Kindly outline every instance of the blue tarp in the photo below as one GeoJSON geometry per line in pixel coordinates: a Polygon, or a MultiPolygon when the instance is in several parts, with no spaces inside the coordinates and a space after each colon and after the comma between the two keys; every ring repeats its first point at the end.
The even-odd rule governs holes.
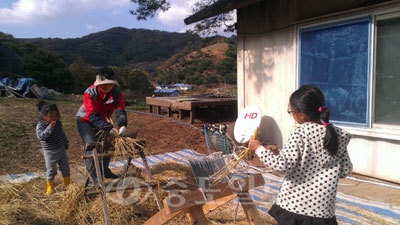
{"type": "Polygon", "coordinates": [[[178,90],[174,89],[163,89],[159,90],[155,90],[154,93],[159,94],[163,94],[169,96],[179,96],[180,94],[178,90]]]}
{"type": "Polygon", "coordinates": [[[14,79],[6,77],[1,78],[0,89],[5,89],[4,85],[6,85],[13,88],[20,94],[26,97],[30,97],[31,94],[30,89],[32,86],[32,85],[36,83],[34,79],[32,78],[14,78],[14,79]]]}

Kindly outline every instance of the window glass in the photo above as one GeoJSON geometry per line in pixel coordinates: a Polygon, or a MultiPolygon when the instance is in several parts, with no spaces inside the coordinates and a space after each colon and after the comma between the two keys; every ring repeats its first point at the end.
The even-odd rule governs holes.
{"type": "Polygon", "coordinates": [[[375,96],[375,111],[374,122],[376,123],[400,125],[400,18],[385,20],[377,22],[376,63],[376,73],[375,96]]]}
{"type": "Polygon", "coordinates": [[[325,96],[327,105],[331,110],[331,119],[337,121],[365,126],[368,124],[368,100],[369,90],[368,86],[369,48],[369,18],[361,21],[356,21],[317,28],[306,29],[300,30],[300,85],[307,84],[313,84],[319,87],[323,92],[325,96]]]}

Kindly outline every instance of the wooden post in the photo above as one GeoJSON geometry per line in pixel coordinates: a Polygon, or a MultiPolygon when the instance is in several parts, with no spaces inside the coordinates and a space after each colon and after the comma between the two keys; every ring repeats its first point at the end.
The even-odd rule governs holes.
{"type": "Polygon", "coordinates": [[[168,107],[168,117],[171,117],[172,115],[172,111],[170,107],[168,107]]]}
{"type": "Polygon", "coordinates": [[[125,180],[128,170],[131,165],[131,160],[133,159],[129,156],[128,156],[126,165],[124,167],[123,175],[122,179],[125,180]]]}
{"type": "Polygon", "coordinates": [[[247,191],[243,192],[241,192],[237,194],[239,201],[243,209],[246,216],[246,217],[251,225],[259,225],[263,224],[261,218],[255,205],[251,197],[247,191]]]}
{"type": "Polygon", "coordinates": [[[186,216],[190,223],[190,224],[195,225],[204,225],[208,224],[203,211],[202,206],[203,205],[198,205],[188,209],[186,212],[186,216]]]}
{"type": "Polygon", "coordinates": [[[95,164],[96,173],[98,182],[102,191],[101,196],[102,194],[102,199],[103,211],[106,225],[111,225],[111,223],[109,215],[108,210],[105,193],[104,192],[105,189],[99,163],[97,153],[97,148],[94,148],[92,151],[94,164],[95,164]]]}
{"type": "MultiPolygon", "coordinates": [[[[152,177],[150,169],[147,162],[146,158],[144,154],[143,149],[139,148],[138,150],[142,160],[146,174],[150,182],[151,180],[152,182],[152,177]]],[[[159,210],[163,209],[163,204],[161,198],[158,193],[157,189],[153,187],[151,187],[155,199],[159,210]]]]}
{"type": "Polygon", "coordinates": [[[181,121],[183,118],[183,110],[179,109],[179,116],[178,116],[181,121]]]}
{"type": "Polygon", "coordinates": [[[194,123],[196,111],[196,107],[193,107],[190,111],[190,124],[193,124],[194,123]]]}

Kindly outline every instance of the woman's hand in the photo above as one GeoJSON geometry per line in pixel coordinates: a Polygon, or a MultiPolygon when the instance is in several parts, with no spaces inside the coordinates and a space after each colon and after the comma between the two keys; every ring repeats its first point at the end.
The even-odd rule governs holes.
{"type": "Polygon", "coordinates": [[[124,126],[120,127],[118,134],[121,136],[125,136],[126,132],[126,128],[127,127],[124,126]]]}
{"type": "Polygon", "coordinates": [[[248,147],[250,150],[255,151],[258,147],[262,145],[262,144],[259,140],[251,138],[249,142],[248,147]]]}

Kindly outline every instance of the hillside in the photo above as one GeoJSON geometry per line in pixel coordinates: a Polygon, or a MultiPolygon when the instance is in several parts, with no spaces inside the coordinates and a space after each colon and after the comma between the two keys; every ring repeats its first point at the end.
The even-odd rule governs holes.
{"type": "Polygon", "coordinates": [[[84,37],[71,39],[49,38],[22,39],[23,41],[32,43],[42,49],[54,52],[57,56],[61,58],[68,64],[73,63],[79,55],[82,57],[86,63],[96,66],[108,65],[119,66],[129,66],[133,67],[138,66],[142,69],[152,70],[156,66],[161,64],[165,60],[182,50],[189,43],[196,43],[201,41],[200,37],[196,35],[187,33],[173,33],[162,31],[142,29],[129,29],[121,27],[117,27],[107,30],[90,34],[84,37]]]}
{"type": "Polygon", "coordinates": [[[166,83],[183,82],[191,84],[204,85],[210,86],[209,85],[217,83],[225,83],[236,84],[236,37],[227,38],[221,38],[213,41],[209,41],[205,46],[196,48],[191,51],[185,49],[168,59],[160,66],[157,74],[156,81],[160,83],[166,83]]]}

